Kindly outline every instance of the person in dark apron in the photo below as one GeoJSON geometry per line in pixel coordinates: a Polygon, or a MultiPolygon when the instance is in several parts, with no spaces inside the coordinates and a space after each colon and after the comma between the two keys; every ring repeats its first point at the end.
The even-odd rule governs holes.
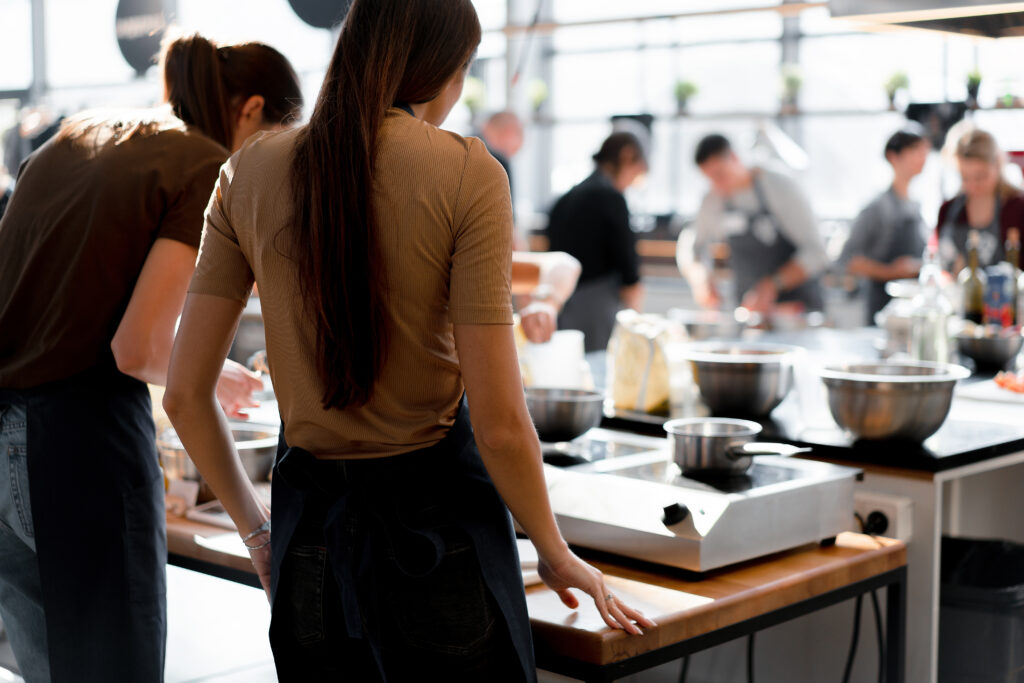
{"type": "MultiPolygon", "coordinates": [[[[170,108],[100,116],[87,113],[68,120],[58,135],[26,160],[0,230],[0,357],[0,609],[19,668],[28,683],[146,683],[163,681],[166,631],[166,552],[164,482],[156,451],[149,383],[164,383],[175,324],[197,254],[205,206],[228,151],[257,130],[276,127],[295,115],[302,97],[293,69],[279,52],[258,43],[220,47],[197,35],[172,40],[164,47],[163,64],[170,108]],[[211,77],[225,80],[210,92],[196,90],[195,83],[211,83],[211,77]]],[[[236,363],[223,363],[215,382],[225,411],[235,414],[263,383],[236,363]]]]}
{"type": "Polygon", "coordinates": [[[726,138],[714,133],[702,139],[695,152],[696,164],[711,183],[712,190],[705,198],[692,229],[680,233],[676,259],[680,270],[689,281],[698,305],[711,308],[740,304],[756,312],[768,313],[779,303],[795,302],[805,311],[820,310],[824,305],[817,276],[828,266],[828,257],[809,202],[794,182],[785,175],[764,169],[748,167],[741,162],[726,138]],[[712,280],[710,270],[701,260],[713,244],[728,244],[728,265],[733,277],[734,301],[724,301],[712,280]]]}
{"type": "Polygon", "coordinates": [[[589,352],[606,349],[614,327],[616,313],[622,308],[642,309],[643,290],[640,282],[639,261],[624,192],[641,175],[648,170],[643,144],[630,132],[616,132],[607,138],[594,158],[597,167],[591,175],[559,199],[551,209],[547,231],[550,250],[566,252],[580,261],[582,268],[576,290],[564,305],[558,320],[559,329],[576,329],[584,332],[585,351],[589,352]]]}
{"type": "Polygon", "coordinates": [[[253,140],[228,162],[208,211],[203,244],[175,343],[163,405],[190,455],[238,528],[272,604],[270,637],[280,681],[536,681],[531,635],[509,509],[537,547],[542,578],[571,609],[579,606],[569,587],[586,590],[609,626],[635,633],[652,624],[606,589],[602,575],[571,553],[557,529],[546,493],[539,444],[526,409],[512,331],[511,285],[512,225],[507,176],[480,141],[437,129],[455,105],[482,31],[471,0],[354,0],[341,32],[318,103],[306,127],[253,140]],[[259,287],[267,337],[267,361],[284,424],[284,438],[273,478],[270,516],[248,481],[212,401],[214,372],[224,356],[254,280],[259,287]],[[393,95],[391,107],[377,100],[376,93],[393,95]]]}
{"type": "Polygon", "coordinates": [[[992,135],[984,131],[975,129],[967,132],[956,142],[955,153],[962,182],[961,192],[940,206],[936,229],[940,263],[947,272],[958,273],[966,263],[968,233],[975,229],[979,235],[979,265],[983,268],[1001,261],[1005,258],[1004,245],[1008,228],[1024,226],[1024,195],[1002,177],[1003,156],[992,135]]]}
{"type": "Polygon", "coordinates": [[[923,170],[931,146],[921,126],[909,124],[889,137],[884,149],[885,158],[893,168],[893,180],[891,186],[868,204],[854,220],[839,260],[849,274],[863,279],[861,290],[867,304],[868,321],[873,321],[875,315],[891,300],[885,290],[886,283],[892,280],[917,277],[925,247],[926,229],[919,205],[909,197],[910,181],[923,170]]]}

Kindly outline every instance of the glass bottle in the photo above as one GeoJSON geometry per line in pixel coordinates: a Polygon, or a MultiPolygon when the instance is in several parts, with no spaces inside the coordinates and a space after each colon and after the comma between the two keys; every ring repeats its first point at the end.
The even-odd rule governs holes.
{"type": "Polygon", "coordinates": [[[914,297],[911,318],[911,335],[910,354],[913,359],[927,361],[948,362],[950,355],[948,324],[953,312],[953,306],[943,291],[942,282],[943,273],[938,261],[937,247],[930,246],[925,254],[919,276],[920,292],[914,297]]]}
{"type": "Polygon", "coordinates": [[[1021,288],[1024,283],[1024,274],[1021,270],[1020,251],[1020,232],[1018,228],[1012,227],[1007,230],[1007,239],[1005,247],[1006,260],[1013,269],[1013,275],[1011,280],[1013,295],[1011,300],[1013,308],[1013,326],[1019,326],[1022,322],[1021,300],[1024,293],[1021,288]]]}
{"type": "Polygon", "coordinates": [[[971,230],[968,237],[967,248],[967,266],[959,272],[958,280],[961,288],[964,305],[964,318],[969,321],[981,325],[984,321],[984,310],[987,279],[985,274],[979,266],[978,250],[980,238],[977,230],[971,230]]]}

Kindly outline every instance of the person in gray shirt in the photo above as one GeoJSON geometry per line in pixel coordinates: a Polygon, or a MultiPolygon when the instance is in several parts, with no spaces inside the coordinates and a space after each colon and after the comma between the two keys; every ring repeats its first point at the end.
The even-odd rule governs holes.
{"type": "Polygon", "coordinates": [[[917,277],[920,267],[920,259],[925,248],[927,228],[918,203],[909,198],[908,190],[910,181],[922,171],[931,147],[923,129],[917,124],[909,124],[893,134],[886,143],[884,153],[893,170],[892,185],[866,206],[855,219],[839,260],[846,273],[862,279],[861,291],[867,300],[869,319],[886,305],[890,298],[885,291],[885,283],[892,280],[917,277]]]}
{"type": "Polygon", "coordinates": [[[689,281],[696,300],[702,307],[717,308],[722,300],[703,260],[711,244],[728,244],[729,265],[733,275],[737,300],[751,311],[769,313],[778,303],[796,302],[806,310],[821,310],[823,303],[818,277],[828,265],[826,249],[808,199],[791,177],[765,168],[749,167],[740,160],[725,137],[714,133],[701,140],[695,154],[696,164],[711,183],[711,191],[705,198],[697,215],[694,229],[682,232],[677,247],[677,262],[682,273],[689,281]]]}

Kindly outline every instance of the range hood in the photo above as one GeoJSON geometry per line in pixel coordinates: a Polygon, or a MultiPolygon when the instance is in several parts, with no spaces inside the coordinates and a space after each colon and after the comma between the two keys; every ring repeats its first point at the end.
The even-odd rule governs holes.
{"type": "Polygon", "coordinates": [[[901,26],[942,31],[989,38],[1017,37],[1024,36],[1024,2],[984,0],[829,0],[828,5],[833,18],[851,19],[867,25],[901,26]]]}

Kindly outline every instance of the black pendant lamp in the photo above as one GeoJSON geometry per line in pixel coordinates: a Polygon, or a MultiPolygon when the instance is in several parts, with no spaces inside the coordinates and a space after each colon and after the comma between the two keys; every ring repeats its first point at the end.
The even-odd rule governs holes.
{"type": "Polygon", "coordinates": [[[353,0],[288,0],[291,6],[298,17],[311,26],[319,28],[331,29],[340,24],[344,19],[353,0]]]}

